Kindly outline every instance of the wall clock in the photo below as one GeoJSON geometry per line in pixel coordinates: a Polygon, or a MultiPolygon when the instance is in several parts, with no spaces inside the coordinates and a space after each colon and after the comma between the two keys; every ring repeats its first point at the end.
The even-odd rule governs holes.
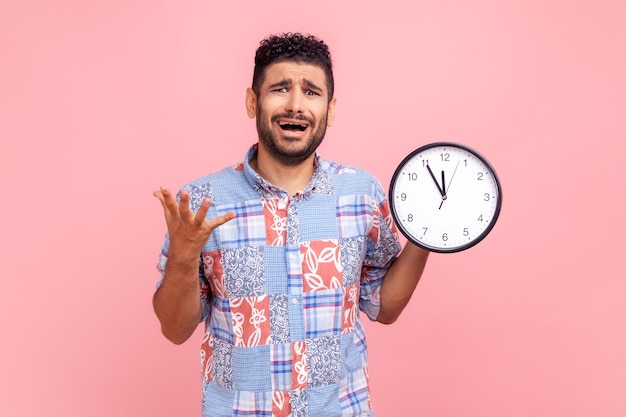
{"type": "Polygon", "coordinates": [[[502,198],[500,183],[495,171],[489,162],[476,151],[464,145],[450,142],[437,142],[422,146],[411,153],[400,163],[393,175],[389,192],[389,198],[391,213],[399,231],[411,242],[431,252],[450,253],[465,250],[477,244],[487,236],[494,226],[501,210],[502,198]]]}

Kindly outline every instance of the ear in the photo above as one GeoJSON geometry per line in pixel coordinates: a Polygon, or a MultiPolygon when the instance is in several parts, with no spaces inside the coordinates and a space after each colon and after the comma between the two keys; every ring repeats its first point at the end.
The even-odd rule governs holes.
{"type": "Polygon", "coordinates": [[[246,93],[245,99],[247,115],[251,118],[255,118],[256,114],[257,106],[257,98],[255,93],[252,88],[247,88],[246,93]]]}
{"type": "Polygon", "coordinates": [[[336,97],[333,97],[329,103],[328,106],[327,126],[330,127],[332,124],[334,120],[335,114],[336,101],[336,97]]]}

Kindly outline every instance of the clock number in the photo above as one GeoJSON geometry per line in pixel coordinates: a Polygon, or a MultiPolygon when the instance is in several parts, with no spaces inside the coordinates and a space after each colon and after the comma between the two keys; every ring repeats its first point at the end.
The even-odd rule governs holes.
{"type": "Polygon", "coordinates": [[[484,201],[490,201],[490,197],[489,193],[485,193],[484,196],[484,201]]]}
{"type": "Polygon", "coordinates": [[[450,154],[448,153],[442,153],[441,155],[440,153],[441,160],[444,162],[448,162],[450,159],[450,154]]]}
{"type": "Polygon", "coordinates": [[[478,172],[478,176],[477,180],[480,181],[484,180],[483,179],[483,175],[484,176],[483,172],[478,172]]]}
{"type": "Polygon", "coordinates": [[[445,241],[443,242],[448,241],[448,237],[447,233],[443,233],[442,238],[442,240],[445,241]]]}
{"type": "Polygon", "coordinates": [[[464,228],[463,231],[463,236],[467,236],[469,235],[469,231],[468,228],[464,228]]]}
{"type": "Polygon", "coordinates": [[[483,217],[484,216],[480,215],[477,220],[481,222],[483,222],[483,217]]]}
{"type": "Polygon", "coordinates": [[[414,221],[413,220],[413,216],[414,215],[410,214],[407,216],[407,221],[410,222],[414,221]]]}
{"type": "Polygon", "coordinates": [[[418,174],[414,172],[410,172],[412,173],[408,173],[408,177],[410,181],[416,181],[418,177],[418,174]]]}
{"type": "Polygon", "coordinates": [[[424,168],[425,167],[429,165],[429,161],[427,158],[426,160],[422,160],[422,164],[424,168]]]}
{"type": "Polygon", "coordinates": [[[407,195],[406,197],[406,193],[401,193],[400,197],[402,201],[406,201],[407,195]]]}
{"type": "Polygon", "coordinates": [[[424,227],[422,228],[423,230],[423,235],[425,235],[428,229],[428,227],[424,227]]]}

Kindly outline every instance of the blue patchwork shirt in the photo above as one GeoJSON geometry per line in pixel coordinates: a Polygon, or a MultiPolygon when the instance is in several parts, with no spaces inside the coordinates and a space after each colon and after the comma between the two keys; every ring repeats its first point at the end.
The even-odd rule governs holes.
{"type": "MultiPolygon", "coordinates": [[[[183,187],[190,193],[192,211],[196,212],[205,197],[211,200],[208,218],[235,212],[236,218],[215,229],[203,249],[199,263],[199,282],[206,330],[201,349],[203,391],[202,412],[204,417],[247,416],[301,417],[340,416],[374,416],[368,385],[367,352],[361,311],[374,321],[380,309],[380,286],[386,272],[399,253],[401,248],[384,192],[378,180],[363,170],[326,161],[316,155],[314,174],[306,188],[292,196],[263,179],[248,163],[257,156],[257,144],[247,152],[244,162],[199,179],[183,187]]],[[[163,281],[169,241],[166,235],[158,265],[163,281]]]]}

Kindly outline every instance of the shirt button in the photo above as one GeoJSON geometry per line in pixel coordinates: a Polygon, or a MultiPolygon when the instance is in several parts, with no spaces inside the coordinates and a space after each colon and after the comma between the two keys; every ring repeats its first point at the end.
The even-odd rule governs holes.
{"type": "Polygon", "coordinates": [[[289,254],[289,259],[293,260],[294,258],[294,254],[289,254]]]}
{"type": "Polygon", "coordinates": [[[293,303],[291,304],[296,304],[298,303],[298,299],[294,297],[295,298],[292,298],[291,302],[293,303]]]}

